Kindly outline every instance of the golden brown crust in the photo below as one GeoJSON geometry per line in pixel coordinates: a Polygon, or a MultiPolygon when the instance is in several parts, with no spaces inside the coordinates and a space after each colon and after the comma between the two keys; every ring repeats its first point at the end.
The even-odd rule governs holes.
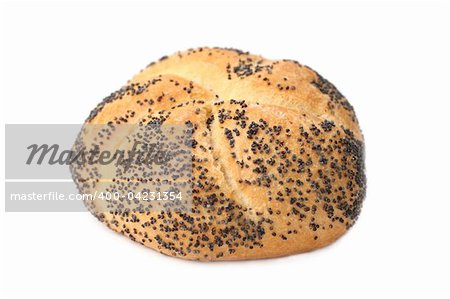
{"type": "MultiPolygon", "coordinates": [[[[134,240],[168,255],[195,260],[234,260],[267,258],[308,251],[328,245],[341,236],[357,220],[365,194],[364,149],[362,136],[353,109],[334,86],[309,68],[292,61],[272,61],[235,50],[202,48],[179,53],[151,65],[132,79],[126,87],[110,96],[92,112],[87,122],[91,124],[122,123],[144,123],[156,118],[163,124],[193,124],[193,209],[186,213],[167,213],[154,211],[146,213],[103,213],[94,205],[88,206],[92,213],[112,229],[124,234],[134,240]]],[[[72,170],[79,189],[84,192],[94,192],[95,184],[86,183],[86,175],[92,176],[93,171],[78,168],[72,170]]]]}
{"type": "Polygon", "coordinates": [[[135,76],[130,82],[140,82],[161,74],[177,75],[197,83],[204,88],[208,89],[217,94],[223,99],[245,100],[249,103],[268,103],[297,110],[301,108],[315,115],[344,124],[360,139],[362,136],[352,107],[345,98],[333,85],[310,68],[292,60],[269,60],[257,55],[248,54],[238,50],[214,48],[199,48],[177,53],[169,57],[165,57],[157,63],[152,64],[135,76]]]}

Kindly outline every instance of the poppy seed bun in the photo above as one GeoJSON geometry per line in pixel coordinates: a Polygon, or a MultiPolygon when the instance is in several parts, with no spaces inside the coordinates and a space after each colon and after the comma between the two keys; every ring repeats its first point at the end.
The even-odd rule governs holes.
{"type": "MultiPolygon", "coordinates": [[[[268,258],[309,251],[328,245],[344,234],[358,218],[365,194],[364,147],[363,138],[353,108],[333,85],[310,68],[290,60],[270,60],[233,49],[200,48],[180,52],[151,64],[129,81],[127,85],[107,98],[92,111],[86,124],[98,124],[145,123],[156,119],[163,124],[193,124],[192,165],[192,207],[188,212],[105,213],[93,204],[87,204],[90,211],[110,228],[125,235],[135,241],[168,255],[193,260],[238,260],[268,258]]],[[[87,171],[81,167],[72,167],[73,177],[81,193],[93,193],[96,189],[95,184],[90,184],[84,175],[87,171]]],[[[103,175],[97,172],[90,178],[103,175]]]]}

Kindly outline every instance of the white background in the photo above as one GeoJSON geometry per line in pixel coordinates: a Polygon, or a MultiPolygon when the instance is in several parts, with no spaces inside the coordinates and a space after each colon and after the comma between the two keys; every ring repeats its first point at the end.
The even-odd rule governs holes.
{"type": "Polygon", "coordinates": [[[311,66],[336,85],[355,107],[366,141],[368,193],[359,221],[342,239],[325,249],[290,257],[261,261],[208,263],[190,262],[163,256],[110,231],[88,213],[1,213],[1,292],[8,298],[44,297],[49,298],[143,298],[147,297],[202,298],[299,298],[374,298],[400,296],[448,298],[450,217],[449,174],[449,57],[449,6],[446,2],[244,3],[104,3],[26,3],[13,2],[1,4],[1,81],[0,90],[2,123],[81,123],[96,104],[151,61],[175,51],[200,46],[218,46],[235,47],[272,58],[291,58],[311,66]]]}

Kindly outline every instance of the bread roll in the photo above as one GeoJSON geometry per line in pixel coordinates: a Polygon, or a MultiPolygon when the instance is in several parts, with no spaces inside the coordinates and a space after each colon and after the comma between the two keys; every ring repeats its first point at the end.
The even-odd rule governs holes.
{"type": "MultiPolygon", "coordinates": [[[[165,254],[185,259],[206,261],[259,259],[275,257],[310,251],[328,245],[340,237],[354,224],[360,213],[366,189],[363,137],[353,108],[346,99],[333,85],[310,68],[292,60],[270,60],[234,49],[210,48],[199,48],[173,54],[149,65],[118,91],[110,95],[91,112],[85,124],[132,124],[145,123],[155,119],[162,124],[192,124],[192,198],[192,208],[183,212],[152,211],[142,212],[104,212],[95,204],[87,203],[89,210],[110,228],[141,244],[165,254]]],[[[79,190],[84,193],[93,193],[104,174],[102,169],[89,170],[84,166],[72,166],[72,173],[79,190]]],[[[113,148],[125,138],[127,134],[103,140],[102,145],[113,148]]],[[[99,142],[91,136],[91,143],[99,142]]]]}

